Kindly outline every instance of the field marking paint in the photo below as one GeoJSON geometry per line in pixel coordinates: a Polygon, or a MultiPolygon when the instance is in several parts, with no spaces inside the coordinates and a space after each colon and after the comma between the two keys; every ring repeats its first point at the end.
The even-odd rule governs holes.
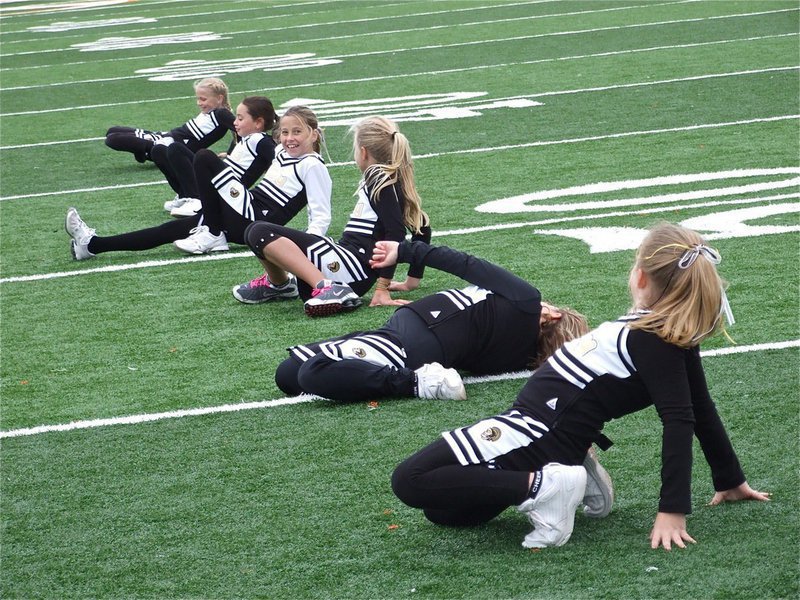
{"type": "MultiPolygon", "coordinates": [[[[81,430],[117,425],[132,425],[185,417],[238,412],[247,410],[271,408],[328,400],[310,395],[301,395],[271,400],[178,410],[173,411],[89,420],[75,421],[67,424],[47,425],[4,431],[0,431],[0,439],[37,435],[45,433],[81,430]]],[[[704,358],[773,350],[780,350],[800,347],[800,340],[790,340],[781,342],[765,343],[701,351],[701,356],[704,358]]],[[[516,372],[489,376],[464,378],[464,383],[468,385],[481,383],[525,379],[531,376],[531,371],[516,372]]]]}
{"type": "MultiPolygon", "coordinates": [[[[674,0],[655,4],[635,5],[544,15],[533,15],[503,19],[485,20],[456,24],[398,29],[389,29],[381,31],[295,40],[284,40],[267,43],[236,46],[228,46],[225,50],[249,50],[279,45],[284,46],[291,43],[313,43],[380,35],[390,35],[434,30],[458,26],[480,26],[485,24],[558,17],[584,15],[596,13],[665,6],[679,4],[694,3],[699,0],[674,0]]],[[[445,15],[455,12],[464,12],[468,10],[488,9],[492,6],[484,6],[442,11],[430,11],[398,15],[371,17],[338,21],[326,21],[281,27],[263,28],[228,32],[232,35],[245,36],[254,34],[267,35],[271,32],[284,32],[291,29],[310,29],[379,21],[445,15]]],[[[156,58],[161,60],[165,57],[181,55],[190,53],[194,55],[201,53],[218,52],[220,48],[209,48],[192,52],[188,51],[138,57],[140,59],[156,58]]],[[[44,49],[5,54],[4,57],[39,54],[51,54],[65,49],[44,49]]],[[[299,16],[295,13],[287,16],[299,16]]],[[[779,9],[785,11],[793,9],[779,9]]],[[[716,18],[726,17],[723,15],[716,18]]]]}
{"type": "MultiPolygon", "coordinates": [[[[273,92],[288,89],[297,89],[311,87],[318,88],[322,86],[372,82],[426,76],[452,74],[473,71],[529,65],[567,60],[578,60],[615,55],[620,55],[674,49],[679,49],[719,44],[756,41],[767,39],[795,36],[797,34],[775,34],[771,35],[687,44],[650,47],[646,48],[563,57],[493,64],[391,75],[335,80],[310,84],[296,84],[284,86],[274,86],[270,88],[273,92]]],[[[70,106],[58,108],[0,113],[0,117],[22,116],[33,114],[38,115],[46,113],[123,106],[136,104],[188,100],[188,96],[151,99],[78,106],[70,106]]],[[[755,74],[776,71],[797,69],[797,66],[786,66],[708,75],[704,75],[651,82],[624,84],[620,87],[633,87],[642,85],[657,85],[661,83],[697,80],[714,77],[722,77],[740,74],[755,74]]],[[[577,93],[584,90],[576,89],[528,95],[524,97],[577,93]]],[[[613,85],[593,88],[586,88],[586,90],[595,91],[606,89],[615,89],[613,85]]],[[[245,90],[241,94],[262,93],[263,89],[245,90]]]]}
{"type": "MultiPolygon", "coordinates": [[[[795,114],[719,123],[713,123],[663,129],[638,131],[556,140],[531,142],[520,144],[467,149],[416,155],[413,159],[420,160],[445,156],[493,152],[535,147],[598,141],[644,135],[651,135],[746,125],[800,119],[800,114],[795,114]]],[[[164,184],[164,181],[142,183],[58,191],[54,192],[43,192],[0,197],[0,202],[4,201],[21,199],[63,195],[80,194],[90,192],[164,184]]],[[[344,161],[327,164],[329,168],[355,165],[354,161],[344,161]]]]}
{"type": "Polygon", "coordinates": [[[528,204],[532,202],[574,196],[583,196],[590,197],[596,194],[628,190],[715,181],[727,179],[800,174],[800,167],[788,167],[765,169],[744,169],[665,176],[643,179],[601,182],[541,191],[495,200],[478,205],[475,210],[482,213],[513,214],[524,212],[566,212],[630,206],[642,204],[665,203],[725,195],[731,195],[800,185],[800,178],[796,177],[782,181],[710,189],[634,198],[551,204],[528,204]]]}
{"type": "Polygon", "coordinates": [[[33,4],[26,2],[21,6],[16,6],[0,7],[0,14],[5,18],[16,16],[39,15],[50,14],[58,12],[89,10],[93,10],[101,8],[113,8],[122,5],[130,4],[131,0],[84,0],[82,1],[63,2],[51,4],[33,4]]]}
{"type": "MultiPolygon", "coordinates": [[[[454,235],[466,235],[490,231],[498,231],[597,219],[661,213],[716,206],[727,206],[776,201],[800,197],[800,193],[701,203],[693,204],[597,214],[514,223],[499,224],[432,232],[433,239],[454,235]]],[[[118,265],[111,265],[87,269],[1,278],[0,283],[16,283],[47,280],[67,277],[112,272],[120,272],[137,269],[190,263],[253,257],[252,251],[229,252],[171,259],[154,260],[118,265]]]]}
{"type": "MultiPolygon", "coordinates": [[[[711,20],[757,16],[766,14],[799,11],[793,8],[776,10],[688,19],[633,24],[537,34],[443,44],[435,44],[411,48],[405,47],[319,57],[322,59],[336,59],[341,60],[353,58],[371,57],[388,54],[393,55],[406,52],[413,52],[512,42],[550,37],[577,35],[636,28],[654,27],[711,20]]],[[[71,85],[83,85],[89,83],[120,81],[143,78],[148,74],[137,71],[137,75],[132,75],[95,79],[79,80],[0,88],[0,91],[9,91],[56,87],[71,85]]],[[[427,28],[414,28],[406,30],[383,32],[377,32],[372,35],[383,34],[395,34],[441,28],[446,26],[438,26],[427,28]]],[[[265,47],[275,44],[260,44],[251,46],[225,47],[227,51],[265,47]]],[[[323,38],[315,41],[327,41],[340,38],[361,37],[370,34],[359,34],[332,38],[323,38]]],[[[193,57],[202,52],[219,52],[218,47],[208,50],[192,52],[193,57]]],[[[518,64],[535,64],[541,61],[524,61],[518,64]]],[[[318,87],[319,83],[291,87],[308,87],[312,85],[318,87]]],[[[558,59],[544,59],[540,62],[551,62],[558,59]]],[[[475,25],[484,25],[486,21],[471,23],[475,25]]],[[[282,48],[286,48],[287,42],[279,42],[282,48]]],[[[205,75],[224,75],[224,73],[207,73],[205,75]]],[[[306,44],[315,40],[303,40],[302,43],[306,44]]],[[[54,51],[63,52],[63,48],[54,51]]],[[[173,53],[172,56],[185,53],[173,53]]],[[[269,88],[273,91],[280,88],[269,88]]]]}
{"type": "MultiPolygon", "coordinates": [[[[353,20],[320,22],[322,23],[290,25],[283,28],[273,28],[273,30],[281,30],[302,29],[323,26],[335,26],[373,20],[389,20],[407,17],[441,15],[452,13],[491,9],[498,7],[511,7],[555,2],[559,0],[529,0],[515,3],[485,5],[417,14],[401,15],[393,15],[353,20]]],[[[287,17],[296,17],[310,15],[319,15],[321,10],[305,12],[292,12],[284,14],[271,14],[259,17],[249,17],[225,20],[213,19],[214,25],[224,25],[245,21],[249,23],[261,20],[272,20],[287,17]]],[[[252,7],[242,9],[218,10],[201,13],[192,13],[192,18],[197,20],[201,17],[218,15],[252,10],[252,7]]],[[[150,27],[136,30],[128,30],[129,33],[179,28],[182,24],[150,27]]],[[[50,41],[50,38],[35,38],[37,39],[13,40],[3,42],[6,44],[43,42],[50,41]]],[[[170,19],[186,19],[186,13],[160,16],[152,21],[164,21],[170,19]]],[[[0,35],[27,33],[37,28],[27,28],[23,30],[9,31],[0,31],[0,35]]],[[[378,6],[384,9],[390,7],[402,6],[405,2],[386,3],[380,2],[378,6]]],[[[337,0],[331,0],[324,2],[303,2],[302,7],[317,4],[336,4],[337,0]]],[[[295,3],[281,6],[274,6],[273,9],[290,8],[296,8],[295,3]]],[[[60,40],[85,36],[77,34],[58,37],[60,40]]],[[[203,22],[212,22],[212,19],[204,19],[203,22]]],[[[149,2],[147,6],[152,6],[154,2],[149,2]]],[[[365,8],[375,8],[374,4],[365,8]]],[[[259,31],[271,31],[268,29],[263,29],[259,31]]],[[[700,0],[690,0],[696,2],[700,0]]]]}

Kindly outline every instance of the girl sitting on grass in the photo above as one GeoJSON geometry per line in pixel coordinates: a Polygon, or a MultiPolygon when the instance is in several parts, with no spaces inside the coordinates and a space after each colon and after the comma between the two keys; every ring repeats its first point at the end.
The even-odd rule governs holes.
{"type": "Polygon", "coordinates": [[[331,197],[332,183],[320,153],[319,131],[316,116],[308,107],[290,107],[281,118],[280,146],[276,149],[267,131],[271,130],[275,117],[271,101],[262,97],[250,97],[237,107],[237,126],[242,137],[242,151],[235,149],[224,161],[207,149],[202,149],[194,156],[194,169],[203,209],[197,215],[171,220],[158,226],[113,236],[101,237],[83,221],[75,208],[68,209],[64,227],[71,238],[71,253],[76,260],[89,259],[100,253],[114,251],[142,251],[172,242],[182,252],[198,254],[228,250],[228,242],[244,244],[244,230],[255,220],[266,220],[280,224],[288,223],[303,207],[308,206],[308,231],[324,236],[331,221],[331,197]],[[257,186],[248,191],[244,182],[251,170],[240,171],[251,149],[252,135],[259,137],[256,147],[270,167],[257,186]],[[290,142],[287,131],[292,128],[301,128],[308,132],[306,142],[300,145],[290,142]]]}
{"type": "MultiPolygon", "coordinates": [[[[316,232],[302,232],[270,223],[254,223],[245,232],[246,241],[266,270],[265,274],[233,289],[233,296],[241,302],[251,304],[302,297],[305,301],[305,312],[310,316],[324,316],[355,309],[362,304],[360,297],[377,284],[370,305],[400,305],[408,301],[392,299],[389,291],[395,266],[374,269],[369,265],[374,245],[379,240],[402,241],[408,228],[417,239],[429,241],[431,235],[428,217],[421,207],[421,201],[414,184],[412,157],[409,142],[393,122],[382,117],[368,117],[353,126],[355,162],[364,175],[356,193],[358,200],[338,244],[316,232]]],[[[300,144],[305,140],[306,132],[299,130],[291,133],[289,144],[300,144]]],[[[416,284],[422,276],[422,271],[408,273],[416,284]]],[[[407,281],[405,285],[409,290],[416,286],[407,281]]]]}

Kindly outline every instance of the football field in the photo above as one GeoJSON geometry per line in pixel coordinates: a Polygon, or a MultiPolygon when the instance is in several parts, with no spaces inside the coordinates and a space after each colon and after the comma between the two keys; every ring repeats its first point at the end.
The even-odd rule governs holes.
{"type": "MultiPolygon", "coordinates": [[[[800,593],[800,130],[800,2],[796,0],[117,0],[5,0],[0,2],[0,590],[2,598],[796,598],[800,593]],[[169,217],[161,206],[174,195],[155,166],[104,146],[105,129],[115,124],[169,131],[197,114],[192,83],[206,75],[224,78],[234,106],[248,95],[267,95],[279,111],[299,103],[314,109],[325,132],[333,193],[332,237],[338,238],[350,213],[360,173],[353,161],[350,125],[373,113],[395,119],[412,144],[417,187],[433,225],[433,240],[502,265],[536,285],[548,302],[575,307],[596,326],[629,310],[627,283],[635,249],[648,227],[664,219],[696,229],[719,251],[736,324],[702,346],[708,384],[752,487],[772,492],[772,502],[706,506],[715,491],[701,450],[695,443],[690,534],[699,542],[684,550],[651,551],[648,536],[659,500],[662,427],[652,408],[607,425],[614,446],[599,456],[615,481],[614,511],[604,520],[577,515],[572,539],[563,547],[532,552],[519,545],[531,526],[513,509],[483,527],[462,530],[437,527],[393,496],[389,480],[394,466],[443,432],[508,408],[527,374],[467,379],[466,402],[392,399],[339,404],[312,397],[285,398],[272,379],[289,346],[382,325],[394,309],[380,306],[316,321],[305,317],[300,301],[248,306],[234,300],[230,288],[261,274],[253,254],[242,245],[212,256],[188,257],[169,245],[144,252],[114,252],[77,262],[71,256],[63,216],[71,205],[102,236],[158,225],[169,217]]],[[[413,300],[462,282],[429,269],[419,290],[394,296],[413,300]]],[[[305,228],[305,210],[289,226],[305,228]]]]}

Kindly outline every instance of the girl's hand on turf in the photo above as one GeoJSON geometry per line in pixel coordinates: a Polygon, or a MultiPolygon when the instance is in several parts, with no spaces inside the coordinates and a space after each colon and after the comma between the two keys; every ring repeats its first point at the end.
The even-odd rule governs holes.
{"type": "Polygon", "coordinates": [[[659,512],[655,520],[652,530],[650,534],[651,548],[656,549],[662,545],[666,551],[671,550],[672,544],[682,548],[686,547],[685,542],[697,543],[688,533],[686,529],[686,519],[685,514],[679,513],[667,513],[659,512]]]}
{"type": "Polygon", "coordinates": [[[370,307],[381,306],[397,306],[410,303],[410,301],[401,299],[392,299],[388,290],[382,290],[376,289],[370,303],[370,307]]]}
{"type": "Polygon", "coordinates": [[[729,502],[743,500],[747,500],[770,501],[771,492],[761,492],[753,489],[745,482],[735,488],[715,493],[709,504],[712,506],[717,505],[723,502],[729,502]]]}

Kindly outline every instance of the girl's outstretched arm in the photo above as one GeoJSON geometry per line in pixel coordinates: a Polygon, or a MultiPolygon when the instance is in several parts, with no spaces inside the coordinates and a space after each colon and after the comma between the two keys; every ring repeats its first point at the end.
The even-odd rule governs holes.
{"type": "Polygon", "coordinates": [[[748,500],[769,501],[772,493],[758,491],[751,488],[746,481],[740,485],[731,489],[723,491],[717,491],[709,503],[712,506],[717,505],[723,502],[730,502],[742,500],[748,500]]]}

